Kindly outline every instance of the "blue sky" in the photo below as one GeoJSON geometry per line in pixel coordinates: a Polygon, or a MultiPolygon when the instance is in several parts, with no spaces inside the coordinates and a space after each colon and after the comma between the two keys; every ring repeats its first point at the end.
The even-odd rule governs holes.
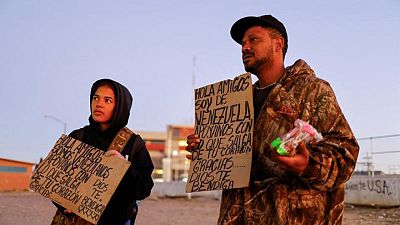
{"type": "MultiPolygon", "coordinates": [[[[33,1],[11,0],[0,0],[0,73],[1,77],[0,94],[3,103],[0,112],[0,156],[24,161],[37,162],[40,157],[46,155],[63,130],[63,124],[43,116],[50,115],[66,122],[68,132],[87,124],[89,113],[89,88],[95,80],[106,77],[119,81],[130,89],[134,97],[134,102],[129,127],[135,130],[164,131],[168,124],[191,124],[193,117],[193,88],[233,77],[244,72],[240,54],[240,47],[230,38],[229,31],[232,24],[239,18],[250,15],[272,14],[283,22],[288,30],[289,46],[285,64],[290,65],[299,58],[306,60],[319,77],[329,81],[336,93],[339,102],[356,136],[360,138],[400,133],[400,9],[399,1],[341,0],[332,2],[300,1],[213,1],[209,0],[195,1],[161,0],[141,1],[64,0],[60,1],[40,0],[33,1]],[[195,72],[195,82],[193,87],[192,78],[195,72]]],[[[400,138],[392,138],[373,144],[373,151],[400,150],[400,138]]],[[[394,158],[399,158],[398,153],[376,157],[377,166],[385,170],[394,158]]],[[[370,149],[369,142],[361,141],[360,161],[370,149]]]]}

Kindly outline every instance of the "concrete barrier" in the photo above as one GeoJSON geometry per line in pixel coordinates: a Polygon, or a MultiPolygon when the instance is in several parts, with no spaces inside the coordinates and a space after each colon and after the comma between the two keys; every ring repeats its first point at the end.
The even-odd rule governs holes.
{"type": "Polygon", "coordinates": [[[345,203],[357,205],[363,205],[385,207],[393,207],[400,206],[400,175],[387,175],[369,176],[355,175],[347,182],[345,192],[345,203]]]}
{"type": "MultiPolygon", "coordinates": [[[[385,175],[369,176],[355,175],[346,183],[345,196],[345,203],[347,204],[384,207],[395,207],[400,206],[400,175],[385,175]]],[[[186,183],[181,181],[174,182],[156,182],[152,191],[153,195],[161,197],[210,197],[221,200],[221,191],[214,191],[194,192],[190,194],[186,193],[185,190],[186,183]]]]}

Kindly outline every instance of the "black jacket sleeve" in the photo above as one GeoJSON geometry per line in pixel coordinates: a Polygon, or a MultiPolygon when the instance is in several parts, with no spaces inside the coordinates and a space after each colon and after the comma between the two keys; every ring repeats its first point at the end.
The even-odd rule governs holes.
{"type": "Polygon", "coordinates": [[[124,180],[125,185],[128,186],[129,191],[129,195],[132,196],[132,199],[141,200],[149,196],[151,192],[152,188],[154,184],[151,176],[154,168],[150,155],[145,145],[145,143],[139,135],[135,135],[137,136],[132,137],[129,144],[122,153],[124,155],[129,155],[129,161],[132,163],[125,175],[124,180]]]}

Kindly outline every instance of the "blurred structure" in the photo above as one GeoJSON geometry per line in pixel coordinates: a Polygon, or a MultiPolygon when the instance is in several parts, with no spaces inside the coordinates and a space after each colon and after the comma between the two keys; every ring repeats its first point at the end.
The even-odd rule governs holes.
{"type": "Polygon", "coordinates": [[[153,174],[153,179],[157,182],[168,181],[186,181],[190,163],[185,156],[189,153],[185,150],[186,144],[186,137],[190,134],[194,133],[194,129],[193,126],[183,125],[168,125],[166,132],[156,132],[136,131],[142,137],[146,144],[146,146],[149,151],[155,167],[153,174]]]}
{"type": "Polygon", "coordinates": [[[186,139],[188,135],[194,133],[194,129],[192,126],[172,125],[167,126],[166,153],[166,158],[163,159],[163,165],[164,173],[163,179],[168,182],[171,181],[183,180],[186,181],[188,175],[189,165],[190,162],[184,157],[189,153],[185,150],[186,144],[186,139]]]}
{"type": "Polygon", "coordinates": [[[138,134],[139,134],[145,142],[155,168],[152,176],[154,181],[158,182],[163,181],[163,173],[164,173],[162,161],[166,156],[165,150],[166,136],[166,132],[156,132],[140,131],[134,132],[138,134]]]}
{"type": "Polygon", "coordinates": [[[0,158],[0,191],[19,191],[28,190],[29,186],[30,176],[31,178],[33,168],[35,164],[34,163],[26,162],[19,161],[10,159],[0,158]]]}

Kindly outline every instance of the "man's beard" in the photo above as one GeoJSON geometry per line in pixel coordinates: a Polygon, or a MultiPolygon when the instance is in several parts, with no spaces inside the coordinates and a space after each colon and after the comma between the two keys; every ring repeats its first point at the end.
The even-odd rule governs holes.
{"type": "Polygon", "coordinates": [[[244,65],[245,67],[245,71],[255,75],[258,75],[259,74],[259,70],[257,69],[259,69],[261,65],[268,63],[270,60],[268,58],[264,57],[264,58],[257,60],[252,64],[250,65],[244,65]]]}
{"type": "Polygon", "coordinates": [[[244,63],[245,71],[255,75],[258,75],[259,73],[259,68],[263,65],[271,63],[272,56],[273,52],[272,48],[270,46],[267,51],[265,56],[263,58],[259,59],[257,59],[254,63],[245,65],[244,63]]]}

